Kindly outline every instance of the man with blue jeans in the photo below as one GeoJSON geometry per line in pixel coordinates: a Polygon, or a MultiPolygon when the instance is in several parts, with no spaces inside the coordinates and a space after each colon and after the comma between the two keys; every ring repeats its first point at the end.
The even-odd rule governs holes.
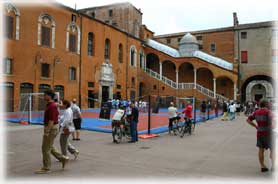
{"type": "Polygon", "coordinates": [[[131,113],[131,121],[130,125],[131,137],[132,138],[130,142],[129,140],[129,143],[134,143],[138,141],[138,133],[137,128],[139,113],[137,106],[136,108],[134,102],[133,102],[130,104],[131,110],[132,108],[131,113]]]}

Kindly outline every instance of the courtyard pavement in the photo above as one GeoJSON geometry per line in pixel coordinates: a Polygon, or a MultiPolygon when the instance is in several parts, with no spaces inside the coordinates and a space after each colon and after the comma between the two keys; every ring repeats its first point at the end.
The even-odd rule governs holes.
{"type": "MultiPolygon", "coordinates": [[[[257,157],[256,138],[256,130],[246,123],[246,117],[242,115],[236,117],[236,121],[226,121],[224,122],[219,119],[210,120],[205,123],[196,124],[195,132],[190,136],[187,135],[182,138],[164,133],[155,138],[149,139],[141,139],[136,143],[128,143],[124,140],[121,144],[113,144],[111,134],[83,130],[81,134],[81,141],[71,141],[74,146],[79,149],[80,153],[78,159],[73,161],[73,156],[69,155],[71,159],[64,170],[61,169],[61,164],[52,157],[52,172],[44,175],[37,175],[33,172],[42,166],[42,160],[41,147],[43,127],[40,125],[21,125],[13,123],[5,123],[5,136],[6,142],[4,170],[5,181],[47,181],[54,179],[63,179],[63,181],[88,181],[92,180],[111,181],[119,181],[124,179],[133,180],[134,178],[146,181],[161,181],[155,183],[161,183],[167,181],[195,181],[199,182],[218,181],[234,181],[264,183],[275,183],[275,178],[272,172],[261,173],[257,157]]],[[[55,141],[55,145],[60,151],[59,142],[59,136],[55,141]]],[[[268,155],[265,162],[269,165],[268,155]]]]}

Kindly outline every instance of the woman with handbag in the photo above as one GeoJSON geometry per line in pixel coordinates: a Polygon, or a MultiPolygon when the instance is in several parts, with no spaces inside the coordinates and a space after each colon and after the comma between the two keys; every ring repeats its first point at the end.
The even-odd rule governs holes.
{"type": "Polygon", "coordinates": [[[69,139],[70,134],[75,131],[74,125],[73,122],[73,113],[71,109],[71,104],[69,101],[65,100],[63,102],[63,106],[62,106],[64,110],[63,114],[60,116],[59,121],[61,134],[60,135],[60,141],[61,151],[63,155],[67,156],[67,150],[72,154],[73,154],[75,159],[76,159],[79,153],[79,152],[75,147],[70,144],[69,139]]]}

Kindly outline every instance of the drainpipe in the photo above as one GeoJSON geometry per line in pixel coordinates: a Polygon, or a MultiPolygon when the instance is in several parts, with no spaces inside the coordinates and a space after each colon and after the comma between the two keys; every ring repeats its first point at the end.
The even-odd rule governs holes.
{"type": "Polygon", "coordinates": [[[78,14],[80,18],[80,46],[79,61],[79,98],[78,96],[79,100],[79,105],[80,109],[82,109],[81,96],[81,80],[82,82],[81,78],[82,74],[81,76],[82,71],[81,73],[82,59],[82,39],[83,41],[82,36],[82,31],[83,33],[82,26],[82,16],[79,14],[78,14]]]}

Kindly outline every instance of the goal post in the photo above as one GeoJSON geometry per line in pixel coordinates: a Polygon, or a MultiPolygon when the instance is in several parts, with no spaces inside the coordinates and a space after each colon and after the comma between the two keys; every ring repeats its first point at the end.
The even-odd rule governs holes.
{"type": "MultiPolygon", "coordinates": [[[[30,123],[35,121],[38,122],[42,122],[43,120],[43,112],[45,108],[46,104],[46,103],[44,100],[44,93],[22,93],[20,94],[19,109],[19,121],[27,121],[30,123]]],[[[55,96],[54,100],[58,102],[60,99],[60,97],[59,92],[55,92],[55,96]]]]}

